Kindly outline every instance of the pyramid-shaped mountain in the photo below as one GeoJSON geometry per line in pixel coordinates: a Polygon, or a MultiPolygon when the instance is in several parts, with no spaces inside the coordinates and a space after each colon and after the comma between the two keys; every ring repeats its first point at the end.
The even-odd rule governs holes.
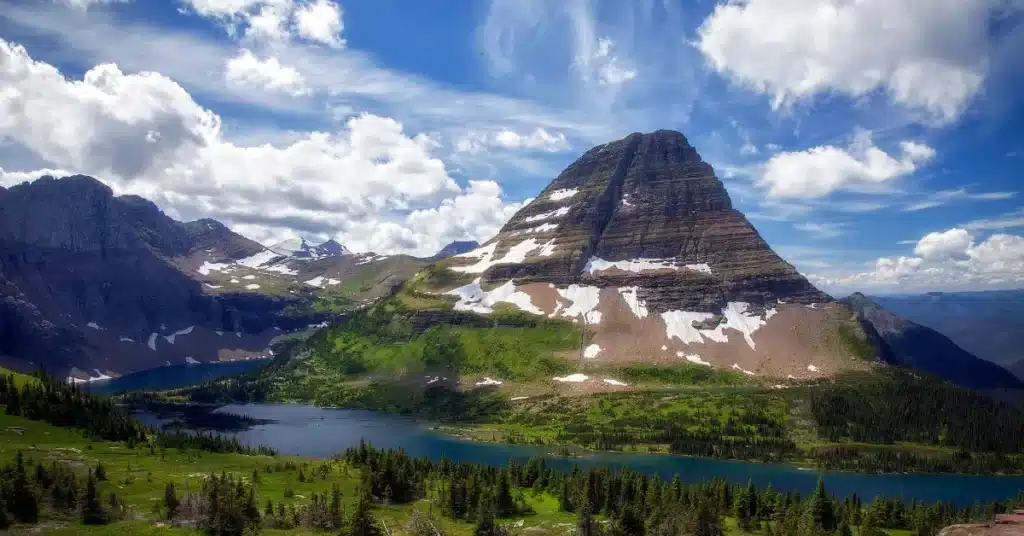
{"type": "Polygon", "coordinates": [[[456,300],[455,308],[485,314],[502,301],[530,313],[566,318],[585,325],[593,342],[582,351],[585,357],[607,360],[680,360],[743,371],[751,375],[813,377],[866,365],[854,355],[865,335],[851,314],[818,289],[770,248],[742,213],[735,209],[723,184],[681,133],[662,130],[646,134],[636,133],[589,150],[562,173],[482,247],[442,262],[459,280],[460,285],[445,292],[456,300]]]}

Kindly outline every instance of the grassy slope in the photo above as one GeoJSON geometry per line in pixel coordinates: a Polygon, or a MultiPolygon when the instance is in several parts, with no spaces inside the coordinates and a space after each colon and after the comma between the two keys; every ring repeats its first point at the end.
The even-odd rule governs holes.
{"type": "Polygon", "coordinates": [[[0,376],[13,376],[15,385],[20,388],[23,385],[28,382],[35,381],[35,379],[28,375],[20,373],[1,367],[0,368],[0,376]]]}

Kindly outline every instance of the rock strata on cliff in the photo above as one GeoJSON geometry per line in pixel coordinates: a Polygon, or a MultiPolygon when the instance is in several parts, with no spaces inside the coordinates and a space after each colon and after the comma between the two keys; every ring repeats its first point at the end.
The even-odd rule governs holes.
{"type": "Polygon", "coordinates": [[[682,134],[665,130],[635,135],[591,149],[559,175],[536,199],[515,214],[494,238],[479,248],[442,262],[460,280],[454,288],[439,289],[454,300],[454,308],[486,314],[498,303],[508,303],[528,313],[567,318],[586,325],[595,345],[584,355],[599,360],[678,360],[741,371],[750,375],[815,377],[867,365],[854,357],[851,347],[865,335],[849,313],[816,288],[771,249],[741,212],[734,208],[725,187],[682,134]]]}

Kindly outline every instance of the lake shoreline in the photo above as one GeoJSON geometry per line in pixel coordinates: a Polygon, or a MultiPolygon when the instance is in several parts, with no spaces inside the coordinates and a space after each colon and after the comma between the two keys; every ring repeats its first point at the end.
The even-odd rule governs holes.
{"type": "MultiPolygon", "coordinates": [[[[412,423],[432,433],[469,444],[502,446],[511,448],[520,447],[542,450],[567,448],[584,454],[580,456],[566,456],[551,452],[540,454],[544,458],[574,460],[599,457],[619,457],[642,456],[675,458],[702,461],[731,462],[774,467],[784,467],[809,473],[878,476],[951,476],[974,477],[1023,478],[1024,474],[1004,473],[948,473],[926,472],[867,472],[822,468],[795,460],[773,462],[747,459],[707,457],[659,451],[635,451],[594,449],[572,444],[539,444],[491,441],[460,432],[458,427],[466,425],[423,418],[414,414],[395,413],[362,408],[327,406],[322,406],[293,401],[273,401],[261,403],[230,403],[226,404],[187,402],[158,402],[160,406],[208,410],[212,413],[224,407],[266,407],[275,406],[356,412],[398,418],[412,423]]],[[[201,427],[202,431],[215,431],[219,433],[227,431],[209,427],[201,427]]],[[[245,416],[233,412],[231,414],[240,417],[245,416]]],[[[329,458],[334,453],[323,456],[329,458]]]]}

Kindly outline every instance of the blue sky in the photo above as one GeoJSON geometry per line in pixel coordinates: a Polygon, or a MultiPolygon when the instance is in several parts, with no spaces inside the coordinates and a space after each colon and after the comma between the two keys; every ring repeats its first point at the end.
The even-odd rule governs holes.
{"type": "Polygon", "coordinates": [[[174,0],[163,1],[27,0],[7,3],[0,19],[0,123],[0,184],[9,185],[38,176],[42,171],[92,173],[119,192],[144,195],[178,218],[214,217],[265,243],[294,236],[335,237],[356,251],[431,253],[452,239],[488,239],[511,214],[589,147],[636,132],[667,128],[682,131],[723,180],[737,205],[778,252],[826,290],[879,292],[1020,287],[1024,274],[1024,203],[1019,193],[1024,162],[1024,23],[1024,4],[1016,0],[862,0],[749,0],[742,2],[471,0],[408,2],[401,0],[174,0]]]}

